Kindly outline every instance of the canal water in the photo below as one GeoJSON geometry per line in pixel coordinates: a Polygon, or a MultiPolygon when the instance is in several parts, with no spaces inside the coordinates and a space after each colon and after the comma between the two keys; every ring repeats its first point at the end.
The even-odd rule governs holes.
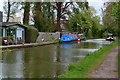
{"type": "Polygon", "coordinates": [[[2,62],[1,60],[0,66],[2,69],[1,74],[0,72],[0,77],[9,78],[52,78],[56,77],[61,74],[65,73],[66,70],[68,65],[71,64],[75,63],[86,56],[86,54],[89,54],[103,47],[104,46],[108,45],[112,42],[107,41],[104,39],[91,39],[93,40],[89,40],[78,42],[73,42],[57,44],[48,45],[35,47],[25,48],[15,49],[10,53],[4,53],[2,57],[2,62]]]}

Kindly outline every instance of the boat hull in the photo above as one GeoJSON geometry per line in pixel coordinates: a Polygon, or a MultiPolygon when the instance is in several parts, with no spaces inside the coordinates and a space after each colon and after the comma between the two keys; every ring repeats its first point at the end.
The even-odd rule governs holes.
{"type": "Polygon", "coordinates": [[[108,41],[114,41],[114,39],[105,39],[108,41]]]}
{"type": "Polygon", "coordinates": [[[76,35],[72,34],[72,35],[65,34],[63,35],[62,36],[60,40],[63,42],[66,42],[77,41],[78,39],[76,35]]]}

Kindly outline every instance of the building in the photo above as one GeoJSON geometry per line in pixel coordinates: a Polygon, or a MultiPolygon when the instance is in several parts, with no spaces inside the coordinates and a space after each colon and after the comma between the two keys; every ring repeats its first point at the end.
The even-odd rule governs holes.
{"type": "MultiPolygon", "coordinates": [[[[17,13],[14,15],[10,15],[14,17],[10,17],[9,19],[9,22],[17,22],[22,23],[22,13],[17,13]]],[[[7,18],[7,14],[3,14],[3,22],[6,22],[7,18]]]]}
{"type": "MultiPolygon", "coordinates": [[[[28,26],[23,25],[19,23],[13,22],[2,22],[1,35],[4,39],[4,37],[10,37],[13,41],[14,39],[15,43],[20,43],[21,39],[23,41],[25,41],[25,35],[27,27],[28,26]]],[[[1,27],[1,26],[0,25],[0,27],[1,27]]]]}

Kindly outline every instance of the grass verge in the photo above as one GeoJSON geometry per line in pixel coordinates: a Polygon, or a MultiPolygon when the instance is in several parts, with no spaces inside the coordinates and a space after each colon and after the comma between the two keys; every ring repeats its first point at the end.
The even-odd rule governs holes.
{"type": "Polygon", "coordinates": [[[109,51],[113,48],[118,45],[118,41],[114,41],[113,43],[108,46],[104,46],[106,47],[100,49],[97,51],[93,53],[89,54],[84,58],[77,63],[75,64],[71,64],[69,65],[67,70],[66,73],[59,76],[57,77],[60,78],[89,78],[88,74],[89,72],[97,67],[102,63],[106,56],[109,51]]]}
{"type": "Polygon", "coordinates": [[[36,43],[40,43],[49,42],[60,41],[59,39],[55,39],[57,40],[53,40],[41,41],[36,41],[36,43]]]}

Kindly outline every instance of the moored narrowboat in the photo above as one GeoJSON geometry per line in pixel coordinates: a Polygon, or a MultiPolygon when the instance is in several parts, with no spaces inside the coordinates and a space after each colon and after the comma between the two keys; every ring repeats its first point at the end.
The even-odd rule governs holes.
{"type": "Polygon", "coordinates": [[[61,41],[66,42],[74,41],[78,39],[78,37],[74,34],[63,34],[60,39],[61,41]]]}

